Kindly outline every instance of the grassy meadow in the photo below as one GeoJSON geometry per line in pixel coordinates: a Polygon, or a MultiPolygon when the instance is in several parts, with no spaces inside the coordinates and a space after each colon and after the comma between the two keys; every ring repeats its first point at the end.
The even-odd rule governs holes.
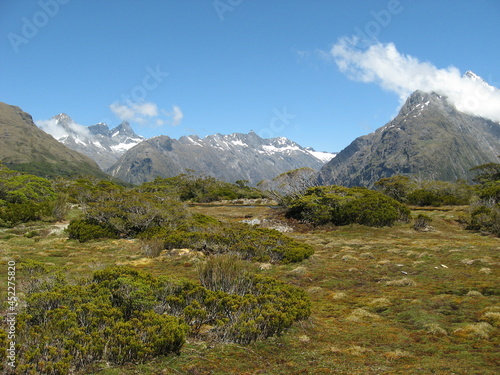
{"type": "MultiPolygon", "coordinates": [[[[180,354],[157,358],[144,364],[130,364],[114,368],[105,363],[97,363],[92,373],[105,375],[158,374],[289,374],[498,374],[500,370],[500,238],[464,230],[458,221],[466,207],[412,208],[412,218],[423,213],[432,219],[429,226],[419,230],[414,229],[412,221],[388,227],[376,228],[355,225],[315,228],[287,221],[276,208],[267,205],[191,204],[189,210],[229,221],[260,219],[263,226],[280,226],[289,228],[286,235],[314,247],[316,254],[299,263],[284,264],[256,263],[259,273],[277,278],[306,290],[312,302],[312,317],[296,324],[282,335],[247,345],[188,340],[180,354]]],[[[62,270],[69,279],[89,276],[95,271],[110,265],[127,265],[156,274],[197,279],[197,264],[203,261],[204,254],[186,249],[165,251],[157,258],[144,257],[139,239],[96,240],[84,243],[69,239],[64,230],[66,222],[56,224],[40,223],[0,229],[0,255],[3,265],[0,269],[0,280],[7,284],[7,262],[31,259],[43,262],[54,271],[62,270]]],[[[0,299],[6,302],[5,287],[0,299]]],[[[22,272],[17,277],[22,284],[22,272]]],[[[76,218],[78,211],[69,213],[76,218]]]]}

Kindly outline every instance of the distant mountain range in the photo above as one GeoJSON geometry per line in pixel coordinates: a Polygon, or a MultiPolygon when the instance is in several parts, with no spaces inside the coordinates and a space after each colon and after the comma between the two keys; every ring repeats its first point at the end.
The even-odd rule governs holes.
{"type": "Polygon", "coordinates": [[[318,170],[335,155],[334,153],[318,152],[311,148],[305,148],[285,138],[263,139],[253,132],[246,134],[236,133],[228,135],[215,134],[202,138],[195,136],[184,136],[177,140],[166,136],[160,136],[148,139],[136,134],[127,121],[110,130],[107,124],[100,123],[86,127],[77,124],[66,114],[62,113],[46,121],[40,122],[40,128],[50,133],[60,142],[72,149],[91,157],[106,172],[124,181],[137,184],[152,180],[157,177],[171,177],[190,171],[215,177],[224,181],[233,182],[240,180],[247,180],[254,185],[264,179],[273,178],[282,173],[296,168],[307,167],[318,170]]]}
{"type": "Polygon", "coordinates": [[[129,150],[120,158],[116,164],[107,170],[111,175],[131,183],[137,184],[153,180],[156,176],[166,177],[175,176],[190,170],[212,176],[225,181],[232,182],[239,180],[247,180],[252,186],[265,179],[271,179],[282,173],[296,168],[307,167],[318,170],[336,154],[317,152],[310,148],[305,148],[292,141],[282,137],[269,139],[263,139],[254,132],[248,134],[236,133],[228,135],[215,134],[202,138],[195,136],[184,136],[177,140],[166,136],[159,136],[144,141],[129,150]]]}
{"type": "MultiPolygon", "coordinates": [[[[77,125],[67,114],[61,114],[39,124],[41,128],[53,135],[55,139],[35,126],[31,116],[17,107],[0,102],[0,160],[9,167],[45,176],[90,174],[106,178],[113,176],[127,182],[138,184],[160,177],[169,177],[191,172],[212,176],[225,181],[248,180],[251,186],[265,180],[268,187],[292,184],[294,176],[300,179],[299,183],[314,180],[315,184],[330,184],[371,187],[381,178],[402,174],[425,180],[453,181],[472,178],[471,168],[490,162],[497,162],[500,154],[500,123],[461,112],[441,94],[415,91],[407,100],[395,118],[372,133],[358,138],[338,154],[314,151],[283,137],[264,139],[253,132],[247,134],[237,133],[226,135],[216,134],[202,138],[193,135],[174,139],[164,135],[146,139],[136,134],[126,121],[111,130],[105,123],[88,126],[77,125]],[[300,173],[286,174],[273,181],[276,176],[303,167],[300,173]]],[[[496,90],[471,71],[464,75],[472,80],[481,82],[491,90],[496,90]]]]}
{"type": "MultiPolygon", "coordinates": [[[[476,166],[491,162],[499,162],[500,148],[500,124],[481,117],[469,115],[459,111],[443,95],[415,91],[408,99],[394,119],[374,132],[356,139],[321,169],[319,176],[319,184],[335,184],[347,186],[373,186],[375,182],[382,178],[400,174],[412,176],[419,179],[430,180],[455,181],[459,179],[470,180],[474,174],[469,170],[476,166]]],[[[470,71],[464,75],[474,80],[480,80],[487,85],[481,78],[470,71]]]]}
{"type": "Polygon", "coordinates": [[[91,175],[101,178],[109,178],[106,174],[102,172],[95,162],[90,158],[69,148],[57,141],[51,136],[38,128],[34,123],[31,115],[23,111],[19,107],[0,102],[0,161],[9,168],[34,174],[44,177],[91,175]]]}

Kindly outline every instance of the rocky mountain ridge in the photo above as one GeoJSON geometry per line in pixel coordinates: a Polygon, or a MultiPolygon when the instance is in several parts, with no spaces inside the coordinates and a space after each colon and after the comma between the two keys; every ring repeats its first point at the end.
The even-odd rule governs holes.
{"type": "Polygon", "coordinates": [[[253,185],[264,179],[270,179],[282,173],[296,168],[307,167],[319,170],[327,160],[333,158],[336,154],[317,152],[310,148],[305,148],[292,141],[282,137],[269,139],[263,139],[253,132],[247,134],[235,133],[227,135],[217,134],[201,138],[197,136],[183,136],[177,140],[166,136],[159,136],[148,139],[133,147],[122,156],[115,165],[106,170],[112,175],[128,182],[137,184],[152,180],[158,176],[165,177],[171,177],[192,170],[198,173],[209,175],[225,181],[232,182],[239,180],[247,180],[253,185]]]}
{"type": "Polygon", "coordinates": [[[62,113],[49,120],[49,124],[41,123],[40,128],[52,135],[60,142],[72,149],[88,156],[97,162],[100,168],[104,170],[112,166],[126,151],[144,140],[145,138],[136,134],[131,127],[129,123],[125,121],[110,130],[107,124],[101,122],[97,124],[86,127],[78,124],[65,113],[62,113]]]}
{"type": "Polygon", "coordinates": [[[470,180],[474,174],[469,170],[478,165],[490,162],[497,162],[500,154],[500,124],[490,120],[461,112],[448,102],[446,96],[435,93],[428,93],[417,90],[407,100],[395,118],[372,133],[356,139],[320,170],[319,183],[371,187],[379,179],[399,174],[412,176],[419,179],[431,180],[454,181],[458,179],[470,180]]]}

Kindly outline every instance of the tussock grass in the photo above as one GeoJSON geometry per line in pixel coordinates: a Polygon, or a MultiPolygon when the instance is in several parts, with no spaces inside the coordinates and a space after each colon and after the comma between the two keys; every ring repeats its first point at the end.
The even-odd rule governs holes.
{"type": "Polygon", "coordinates": [[[370,307],[378,310],[387,308],[392,305],[391,301],[387,298],[383,297],[379,298],[376,298],[371,300],[368,304],[369,308],[370,307]]]}
{"type": "Polygon", "coordinates": [[[383,355],[389,362],[392,362],[403,359],[404,358],[412,357],[412,353],[411,355],[409,352],[398,349],[394,351],[385,352],[383,355]]]}
{"type": "MultiPolygon", "coordinates": [[[[500,283],[497,267],[500,262],[500,239],[465,231],[454,221],[462,212],[456,208],[441,208],[431,212],[436,232],[414,231],[410,223],[381,228],[370,228],[357,225],[331,229],[305,230],[286,233],[296,241],[312,243],[317,251],[314,257],[294,265],[273,265],[257,271],[300,287],[307,291],[312,302],[312,324],[298,324],[282,335],[246,346],[221,344],[199,341],[187,343],[180,356],[159,358],[151,363],[113,367],[98,364],[93,375],[121,375],[170,373],[223,375],[260,373],[268,375],[329,373],[348,374],[468,374],[497,375],[499,366],[498,351],[500,344],[500,283]],[[358,260],[340,261],[346,254],[358,260]],[[448,265],[449,269],[441,269],[440,264],[448,265]],[[487,274],[482,268],[492,269],[487,274]]],[[[159,276],[197,280],[195,261],[189,256],[161,256],[149,262],[141,250],[140,242],[122,239],[90,242],[84,244],[68,241],[64,233],[54,233],[35,242],[34,238],[23,237],[26,232],[44,229],[27,227],[11,233],[2,232],[0,239],[0,258],[5,264],[10,260],[32,259],[55,264],[55,269],[64,269],[68,278],[88,276],[96,266],[103,267],[119,262],[136,262],[134,267],[159,276]]],[[[264,206],[252,207],[207,206],[195,206],[196,213],[215,214],[222,220],[239,221],[247,215],[260,219],[276,214],[276,210],[264,206]]],[[[7,267],[0,267],[0,280],[6,280],[7,267]]],[[[432,210],[419,208],[419,212],[427,213],[432,210]]]]}
{"type": "Polygon", "coordinates": [[[413,280],[409,278],[405,277],[404,278],[388,281],[386,283],[387,286],[408,287],[406,286],[413,287],[417,286],[417,283],[413,280]]]}
{"type": "Polygon", "coordinates": [[[425,325],[425,328],[426,332],[432,335],[437,336],[447,336],[448,334],[448,332],[437,323],[432,323],[425,325]]]}
{"type": "Polygon", "coordinates": [[[373,349],[368,348],[357,345],[354,345],[344,351],[347,353],[354,356],[362,356],[368,353],[372,353],[373,351],[373,349]]]}
{"type": "Polygon", "coordinates": [[[500,328],[500,306],[497,306],[493,307],[487,308],[485,313],[481,316],[480,320],[488,322],[488,323],[497,328],[500,328]]]}
{"type": "Polygon", "coordinates": [[[299,275],[304,275],[307,271],[307,269],[303,266],[299,266],[293,269],[294,270],[289,271],[290,274],[299,275]]]}
{"type": "Polygon", "coordinates": [[[358,258],[351,255],[344,255],[341,259],[341,260],[346,262],[351,261],[356,261],[360,260],[358,258]]]}
{"type": "Polygon", "coordinates": [[[473,290],[469,291],[466,295],[468,297],[481,297],[484,295],[481,292],[477,291],[471,291],[473,290]]]}
{"type": "Polygon", "coordinates": [[[353,322],[360,322],[380,319],[380,316],[376,314],[372,313],[367,310],[362,308],[358,308],[353,311],[350,315],[345,318],[346,321],[353,322]]]}
{"type": "Polygon", "coordinates": [[[307,291],[308,293],[313,294],[321,293],[323,290],[324,289],[318,286],[314,286],[307,289],[307,291]]]}
{"type": "Polygon", "coordinates": [[[334,300],[340,300],[345,299],[347,298],[347,294],[343,292],[333,292],[329,294],[329,297],[334,300]]]}
{"type": "Polygon", "coordinates": [[[455,330],[453,334],[460,336],[465,336],[471,338],[476,338],[489,339],[491,334],[494,329],[492,325],[486,322],[477,323],[469,324],[455,330]]]}

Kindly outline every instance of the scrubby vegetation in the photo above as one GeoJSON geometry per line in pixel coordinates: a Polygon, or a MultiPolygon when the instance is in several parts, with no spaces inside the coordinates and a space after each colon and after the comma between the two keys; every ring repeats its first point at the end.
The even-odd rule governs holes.
{"type": "Polygon", "coordinates": [[[162,191],[153,192],[148,189],[126,190],[108,185],[105,190],[96,190],[94,194],[87,197],[87,201],[84,205],[84,218],[71,221],[68,230],[69,238],[85,242],[93,239],[104,238],[140,238],[144,240],[154,240],[163,242],[163,249],[192,248],[208,254],[233,253],[247,260],[281,262],[298,262],[310,256],[314,252],[311,247],[297,242],[275,230],[252,227],[245,224],[231,223],[224,223],[206,216],[190,214],[184,205],[175,196],[169,195],[162,191]]]}
{"type": "MultiPolygon", "coordinates": [[[[181,319],[156,313],[152,309],[154,300],[151,288],[155,281],[151,276],[133,270],[124,269],[96,271],[91,282],[67,283],[61,278],[55,278],[40,272],[34,273],[31,277],[43,278],[44,282],[40,283],[26,295],[26,309],[18,315],[17,320],[19,346],[17,353],[17,365],[15,374],[67,374],[75,370],[81,370],[98,361],[106,361],[116,364],[122,364],[128,362],[143,362],[155,356],[179,352],[184,342],[188,327],[181,319]]],[[[25,264],[24,268],[33,268],[33,264],[25,264]]]]}
{"type": "Polygon", "coordinates": [[[248,181],[244,180],[240,180],[233,184],[221,181],[209,176],[199,176],[183,174],[176,177],[168,178],[157,178],[153,181],[142,184],[139,190],[143,192],[161,193],[165,195],[173,196],[178,196],[181,201],[187,201],[203,203],[225,200],[266,198],[266,196],[262,191],[248,186],[248,181]]]}
{"type": "Polygon", "coordinates": [[[355,223],[370,226],[389,226],[400,220],[407,220],[410,212],[406,206],[391,198],[381,193],[364,188],[347,188],[333,185],[308,188],[302,196],[290,198],[285,204],[288,216],[303,221],[318,225],[325,224],[346,225],[355,223]]]}
{"type": "MultiPolygon", "coordinates": [[[[187,335],[194,337],[208,336],[210,340],[247,344],[282,332],[296,321],[308,317],[310,313],[310,302],[304,291],[273,278],[260,276],[250,272],[240,272],[245,265],[236,259],[221,256],[210,260],[201,268],[200,277],[203,285],[189,280],[175,280],[164,277],[154,277],[150,274],[125,267],[113,267],[94,272],[90,280],[84,279],[76,283],[68,283],[60,273],[52,274],[43,264],[27,262],[22,265],[26,279],[25,309],[17,316],[18,341],[16,374],[66,374],[87,369],[101,360],[117,365],[131,362],[142,363],[158,356],[180,352],[187,335]],[[234,289],[232,285],[245,285],[244,289],[234,289]]],[[[0,329],[0,343],[3,349],[7,347],[7,335],[0,329]]],[[[0,356],[3,364],[6,360],[4,351],[0,356]]]]}
{"type": "Polygon", "coordinates": [[[55,206],[56,198],[56,194],[49,180],[39,177],[14,171],[0,164],[0,226],[4,226],[11,227],[24,222],[39,220],[45,217],[51,216],[55,206]]]}
{"type": "Polygon", "coordinates": [[[469,215],[466,221],[468,229],[485,231],[500,236],[500,165],[495,162],[473,168],[479,173],[474,180],[477,184],[477,198],[471,204],[469,210],[469,215]]]}
{"type": "MultiPolygon", "coordinates": [[[[500,168],[495,164],[478,167],[474,186],[417,183],[401,177],[385,180],[377,190],[328,186],[297,189],[280,197],[284,210],[266,205],[244,206],[207,203],[203,195],[184,195],[176,184],[159,180],[136,188],[94,179],[48,180],[3,169],[0,180],[0,213],[11,213],[6,207],[14,203],[44,203],[50,208],[41,215],[3,222],[0,228],[0,258],[16,265],[16,368],[7,367],[8,329],[5,319],[0,324],[0,372],[19,374],[164,374],[325,373],[497,374],[500,363],[498,359],[500,308],[498,237],[498,213],[500,168]],[[443,205],[431,199],[423,207],[411,202],[412,192],[437,186],[436,191],[466,192],[471,195],[471,205],[443,205]],[[286,235],[268,227],[286,228],[286,235]],[[262,223],[254,226],[240,222],[244,220],[262,223]],[[412,190],[406,190],[407,183],[415,184],[412,190]]],[[[0,291],[3,315],[9,306],[5,290],[0,291]]],[[[7,266],[0,268],[0,279],[7,281],[7,266]]],[[[247,190],[244,181],[230,187],[247,190]]]]}
{"type": "Polygon", "coordinates": [[[474,193],[473,187],[465,182],[460,180],[454,183],[441,181],[417,181],[407,176],[398,176],[384,178],[376,182],[375,186],[378,190],[402,203],[406,203],[417,206],[432,206],[437,207],[447,205],[467,205],[474,193]]]}

